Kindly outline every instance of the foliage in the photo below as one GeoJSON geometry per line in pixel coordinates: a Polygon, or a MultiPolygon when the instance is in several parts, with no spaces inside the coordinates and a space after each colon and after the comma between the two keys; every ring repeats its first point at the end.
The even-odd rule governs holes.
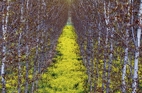
{"type": "Polygon", "coordinates": [[[142,32],[141,26],[142,22],[141,18],[142,13],[141,8],[142,10],[142,3],[138,0],[137,1],[131,0],[72,0],[71,11],[72,21],[77,33],[78,37],[77,41],[79,45],[82,58],[86,68],[87,68],[88,82],[88,88],[91,93],[95,92],[104,93],[102,92],[111,93],[116,93],[120,92],[125,93],[130,93],[130,92],[134,93],[138,92],[138,93],[142,91],[140,87],[137,86],[141,86],[141,75],[142,77],[141,70],[141,53],[142,55],[140,43],[142,42],[141,35],[141,30],[142,32]]]}
{"type": "Polygon", "coordinates": [[[36,92],[45,93],[46,90],[46,93],[84,93],[85,91],[85,82],[87,78],[86,71],[85,67],[82,65],[82,61],[80,61],[76,59],[80,58],[78,46],[76,42],[76,37],[75,35],[73,26],[69,25],[65,26],[61,35],[58,41],[58,43],[56,51],[58,51],[58,54],[56,58],[56,63],[54,63],[48,68],[47,72],[42,75],[42,80],[38,81],[40,82],[38,91],[36,92]],[[62,55],[59,55],[59,51],[60,53],[62,55]]]}
{"type": "Polygon", "coordinates": [[[43,73],[49,65],[50,64],[55,53],[56,44],[62,29],[66,23],[68,15],[68,3],[64,0],[37,0],[35,3],[35,0],[1,0],[0,3],[0,57],[0,73],[1,77],[0,78],[2,82],[0,84],[0,92],[5,93],[13,93],[11,92],[26,93],[30,92],[32,93],[36,91],[38,83],[38,79],[40,79],[41,73],[43,73]]]}

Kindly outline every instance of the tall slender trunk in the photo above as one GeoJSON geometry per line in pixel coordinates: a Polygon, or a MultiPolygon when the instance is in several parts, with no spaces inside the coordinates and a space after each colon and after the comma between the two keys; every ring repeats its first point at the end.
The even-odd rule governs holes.
{"type": "MultiPolygon", "coordinates": [[[[99,71],[99,66],[100,60],[98,58],[94,58],[96,59],[95,62],[96,60],[95,66],[96,64],[96,70],[95,68],[96,74],[95,73],[96,78],[94,84],[95,82],[94,87],[95,87],[94,90],[95,93],[98,86],[99,80],[99,74],[100,76],[99,71]]],[[[97,53],[96,53],[100,58],[100,54],[101,40],[101,23],[98,23],[98,32],[97,45],[97,53]]],[[[94,57],[95,57],[95,56],[94,55],[94,57]]]]}
{"type": "Polygon", "coordinates": [[[21,46],[20,42],[22,37],[22,34],[20,34],[18,44],[18,93],[21,93],[21,82],[22,84],[21,79],[22,74],[21,71],[21,51],[20,50],[21,46]]]}
{"type": "Polygon", "coordinates": [[[93,83],[93,77],[92,77],[94,72],[93,67],[94,66],[93,63],[92,55],[93,53],[93,41],[92,32],[89,28],[88,32],[89,34],[88,33],[89,36],[87,38],[87,52],[86,50],[87,54],[87,65],[88,79],[88,83],[90,88],[89,89],[91,93],[93,90],[93,85],[94,81],[93,83]]]}
{"type": "Polygon", "coordinates": [[[127,23],[128,27],[126,27],[125,36],[125,41],[124,41],[126,48],[125,46],[124,53],[124,61],[122,71],[122,93],[126,93],[126,79],[125,81],[126,77],[126,72],[128,61],[128,56],[129,46],[128,48],[129,40],[129,26],[131,23],[131,18],[130,20],[131,15],[130,14],[130,10],[131,6],[130,6],[132,2],[130,1],[132,0],[129,0],[128,3],[129,4],[127,12],[128,11],[127,15],[128,14],[127,20],[128,18],[129,22],[127,23]]]}
{"type": "Polygon", "coordinates": [[[139,47],[140,49],[141,36],[142,22],[142,0],[140,0],[140,4],[138,18],[139,16],[139,26],[137,30],[137,34],[135,48],[135,53],[134,66],[134,72],[133,76],[132,89],[132,93],[136,93],[138,84],[138,65],[140,53],[139,47]]]}
{"type": "MultiPolygon", "coordinates": [[[[45,51],[47,51],[46,48],[45,48],[48,41],[47,40],[48,37],[47,34],[48,33],[46,28],[49,27],[44,23],[44,19],[42,19],[43,24],[41,25],[44,25],[44,29],[41,36],[42,36],[41,44],[43,44],[41,47],[41,56],[40,54],[41,58],[40,57],[41,61],[41,65],[39,71],[41,73],[43,72],[41,72],[45,64],[46,60],[46,55],[45,51]]],[[[41,9],[44,17],[46,14],[45,15],[46,12],[46,8],[47,6],[45,0],[40,1],[42,2],[41,9]]]]}
{"type": "MultiPolygon", "coordinates": [[[[131,8],[130,14],[131,12],[130,23],[131,24],[135,23],[134,22],[134,11],[136,10],[132,9],[131,8]]],[[[134,31],[135,32],[134,26],[131,26],[130,31],[131,31],[132,39],[134,43],[136,42],[135,39],[134,31]]],[[[133,68],[132,67],[132,63],[131,58],[133,57],[129,57],[130,61],[131,62],[128,61],[131,67],[129,67],[130,75],[132,77],[133,71],[132,73],[133,68]]],[[[130,0],[128,1],[132,4],[130,4],[133,9],[134,5],[134,0],[130,0]]],[[[132,80],[132,78],[130,79],[132,80]]]]}
{"type": "Polygon", "coordinates": [[[28,80],[29,72],[29,63],[28,59],[29,53],[29,47],[27,43],[26,48],[26,58],[27,56],[26,65],[26,71],[25,84],[25,93],[28,93],[28,88],[29,84],[28,80]]]}
{"type": "Polygon", "coordinates": [[[20,23],[21,23],[19,35],[18,42],[18,93],[21,93],[21,89],[22,79],[21,77],[22,75],[21,68],[22,70],[21,65],[21,55],[22,57],[21,52],[21,42],[23,30],[24,26],[23,28],[24,20],[24,0],[22,0],[21,3],[20,9],[21,7],[20,11],[21,15],[20,16],[20,23]]]}
{"type": "MultiPolygon", "coordinates": [[[[28,89],[29,83],[28,83],[29,69],[29,60],[28,62],[29,58],[28,60],[29,56],[29,46],[27,42],[26,44],[26,70],[25,83],[25,93],[28,93],[28,89]]],[[[26,12],[27,15],[26,16],[30,15],[29,14],[29,0],[26,0],[26,6],[27,14],[26,12]]],[[[27,19],[26,24],[26,36],[27,34],[28,36],[29,26],[29,21],[27,19]]],[[[28,38],[27,36],[25,37],[28,38]]]]}
{"type": "Polygon", "coordinates": [[[110,38],[111,36],[110,43],[110,51],[109,58],[108,67],[107,80],[107,86],[106,93],[110,93],[110,89],[111,77],[111,72],[113,59],[113,46],[114,48],[113,43],[113,38],[114,34],[113,36],[114,30],[114,28],[112,28],[111,30],[111,34],[110,38]]]}
{"type": "Polygon", "coordinates": [[[139,28],[137,32],[137,45],[135,49],[135,54],[134,67],[133,81],[132,86],[132,93],[136,93],[137,88],[138,84],[138,66],[139,58],[140,50],[139,49],[140,45],[140,41],[141,35],[140,37],[141,33],[141,28],[139,28]]]}
{"type": "MultiPolygon", "coordinates": [[[[39,52],[38,47],[39,49],[38,43],[37,43],[36,50],[35,58],[34,63],[33,77],[32,88],[32,89],[31,93],[35,93],[34,92],[36,89],[36,85],[37,77],[36,77],[38,73],[37,70],[38,70],[37,67],[37,63],[39,55],[38,54],[39,52]]],[[[38,38],[36,42],[38,42],[39,42],[39,40],[38,38]]]]}
{"type": "MultiPolygon", "coordinates": [[[[104,66],[103,79],[106,83],[105,87],[106,85],[106,93],[109,93],[110,89],[109,83],[109,79],[107,75],[109,73],[108,71],[106,75],[107,67],[107,62],[108,56],[107,58],[108,54],[107,51],[105,51],[104,56],[104,66]]],[[[109,8],[108,8],[110,4],[110,2],[107,3],[109,3],[107,7],[106,2],[105,0],[104,3],[104,14],[105,20],[105,24],[108,26],[110,19],[109,21],[109,16],[108,11],[109,13],[109,8]]],[[[106,27],[106,32],[105,45],[105,50],[109,50],[108,49],[109,35],[110,28],[108,27],[106,27]]],[[[111,59],[111,55],[110,53],[110,57],[111,59]]],[[[108,66],[109,68],[109,64],[108,62],[108,66]]],[[[111,48],[110,47],[110,49],[111,49],[111,48]]]]}
{"type": "MultiPolygon", "coordinates": [[[[41,0],[38,0],[39,5],[38,6],[38,13],[37,17],[38,23],[37,31],[40,33],[38,34],[37,35],[38,40],[36,41],[40,43],[41,40],[39,35],[43,35],[41,33],[43,32],[40,32],[40,27],[41,23],[40,19],[41,21],[40,17],[41,19],[40,15],[41,17],[40,12],[41,14],[40,10],[41,12],[41,0]]],[[[40,57],[41,56],[38,56],[37,63],[37,73],[40,74],[41,66],[41,62],[39,61],[40,57]]],[[[36,82],[35,90],[37,90],[38,86],[38,79],[36,79],[36,80],[35,84],[36,82]]],[[[39,55],[39,53],[38,49],[40,48],[41,50],[41,46],[37,45],[37,55],[39,55]]]]}
{"type": "Polygon", "coordinates": [[[41,5],[40,0],[37,1],[38,6],[37,13],[38,11],[37,16],[37,28],[36,32],[37,30],[36,37],[36,51],[34,64],[33,77],[32,89],[32,93],[34,93],[35,90],[36,92],[38,84],[37,75],[39,72],[38,72],[40,67],[39,56],[39,49],[40,45],[39,47],[40,38],[39,40],[40,35],[39,37],[40,33],[39,30],[40,32],[40,3],[41,5]]]}
{"type": "Polygon", "coordinates": [[[1,79],[2,85],[2,93],[6,93],[6,86],[5,73],[5,67],[6,63],[5,65],[6,59],[6,54],[7,50],[6,45],[7,39],[6,35],[8,30],[8,23],[9,19],[8,21],[9,15],[9,8],[10,8],[9,4],[9,0],[3,0],[4,3],[5,1],[5,6],[3,7],[7,7],[3,9],[2,20],[2,25],[3,39],[3,43],[4,43],[2,48],[4,49],[2,49],[3,55],[1,69],[1,75],[2,81],[1,79]]]}
{"type": "Polygon", "coordinates": [[[102,88],[104,92],[106,89],[107,83],[106,85],[107,77],[106,79],[107,75],[107,70],[106,72],[107,68],[107,62],[108,56],[107,58],[108,54],[107,52],[108,46],[108,28],[106,34],[105,39],[105,43],[104,50],[105,48],[104,52],[104,56],[103,63],[104,61],[103,68],[103,73],[102,78],[103,76],[103,81],[102,88]]]}
{"type": "Polygon", "coordinates": [[[126,69],[128,62],[128,49],[129,51],[128,47],[128,43],[126,41],[125,44],[126,42],[126,47],[124,51],[124,62],[122,70],[122,93],[126,93],[126,80],[125,82],[126,74],[126,69]]]}

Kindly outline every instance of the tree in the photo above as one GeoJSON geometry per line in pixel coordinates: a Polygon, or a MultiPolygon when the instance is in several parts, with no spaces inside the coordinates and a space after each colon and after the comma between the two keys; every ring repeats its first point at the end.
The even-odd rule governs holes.
{"type": "Polygon", "coordinates": [[[139,11],[138,15],[139,23],[137,30],[136,39],[134,43],[135,43],[135,54],[134,67],[133,81],[132,86],[132,93],[136,93],[138,84],[138,65],[140,52],[139,47],[140,49],[141,37],[141,31],[142,17],[142,0],[140,0],[139,11]]]}
{"type": "Polygon", "coordinates": [[[7,0],[3,0],[3,5],[4,3],[3,8],[4,6],[2,13],[3,11],[2,18],[2,26],[3,40],[3,45],[2,49],[3,47],[2,51],[3,55],[2,54],[2,59],[1,63],[2,63],[1,67],[1,71],[2,83],[2,93],[6,93],[6,88],[5,73],[5,66],[7,61],[6,61],[7,47],[6,49],[7,37],[8,27],[8,23],[9,19],[8,21],[9,15],[9,7],[10,9],[9,2],[11,1],[7,0]]]}
{"type": "Polygon", "coordinates": [[[2,3],[3,8],[0,7],[2,14],[2,18],[0,16],[0,20],[1,19],[3,19],[1,23],[2,25],[2,33],[0,41],[0,47],[2,47],[0,54],[2,58],[1,59],[1,75],[3,83],[2,84],[4,93],[7,92],[20,92],[18,93],[24,92],[26,93],[31,92],[35,92],[38,88],[38,79],[42,78],[41,77],[41,74],[45,72],[52,61],[53,56],[54,58],[57,41],[63,27],[66,23],[68,15],[68,5],[67,1],[61,0],[46,1],[44,0],[38,0],[38,2],[34,2],[33,0],[14,0],[8,1],[10,0],[3,0],[2,3]],[[17,86],[17,90],[15,90],[13,86],[17,86]]]}
{"type": "Polygon", "coordinates": [[[137,21],[137,19],[141,17],[136,16],[139,9],[138,9],[137,5],[141,5],[139,1],[127,0],[118,1],[106,0],[100,0],[78,1],[72,0],[72,17],[73,25],[75,26],[77,35],[78,35],[78,41],[84,65],[85,65],[87,69],[88,79],[89,83],[88,84],[88,88],[90,92],[105,92],[109,93],[112,92],[114,93],[120,91],[123,93],[135,91],[139,91],[135,87],[141,84],[138,84],[138,74],[136,73],[140,73],[140,70],[138,70],[138,66],[141,66],[141,64],[138,65],[138,59],[140,55],[140,46],[137,42],[140,44],[141,40],[140,38],[141,36],[141,32],[139,29],[136,34],[136,29],[140,28],[140,24],[138,26],[136,22],[140,23],[141,21],[137,21]],[[91,44],[91,39],[94,43],[91,44]],[[90,39],[88,33],[90,33],[90,39]],[[92,62],[88,61],[91,60],[92,62]],[[132,73],[133,77],[132,79],[132,73]],[[132,83],[133,87],[131,85],[132,83]],[[134,55],[135,52],[135,57],[134,55]],[[135,73],[134,75],[133,72],[135,73]]]}

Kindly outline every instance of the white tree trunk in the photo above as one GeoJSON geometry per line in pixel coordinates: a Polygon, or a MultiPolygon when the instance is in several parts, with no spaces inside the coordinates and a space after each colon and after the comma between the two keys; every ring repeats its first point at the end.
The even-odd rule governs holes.
{"type": "Polygon", "coordinates": [[[38,56],[39,58],[39,47],[38,43],[40,42],[39,38],[40,32],[39,33],[40,29],[40,26],[39,28],[40,22],[40,0],[36,1],[38,2],[38,9],[37,13],[38,11],[37,16],[37,25],[38,23],[37,27],[36,40],[36,52],[35,59],[36,59],[34,63],[34,69],[33,76],[33,80],[34,80],[32,84],[32,93],[35,93],[33,92],[37,89],[38,81],[36,78],[36,76],[38,73],[39,68],[40,64],[39,60],[38,56]]]}
{"type": "MultiPolygon", "coordinates": [[[[28,82],[29,70],[29,61],[26,61],[26,76],[25,80],[26,78],[25,85],[25,93],[28,93],[28,89],[29,83],[28,82]]],[[[29,47],[30,46],[26,45],[26,54],[28,60],[29,52],[29,47]]]]}
{"type": "Polygon", "coordinates": [[[19,60],[18,65],[18,93],[21,93],[21,82],[22,84],[21,79],[21,61],[20,63],[21,59],[21,53],[20,49],[21,45],[20,43],[22,35],[20,34],[19,38],[18,51],[18,62],[19,60]]]}
{"type": "Polygon", "coordinates": [[[126,83],[125,79],[126,75],[126,69],[128,62],[128,47],[126,47],[125,50],[124,62],[122,72],[122,93],[125,93],[126,91],[126,83]]]}
{"type": "Polygon", "coordinates": [[[21,42],[23,30],[24,26],[23,28],[24,18],[24,0],[22,0],[21,3],[20,9],[21,7],[20,11],[21,15],[20,16],[20,23],[21,23],[19,36],[18,41],[18,93],[21,93],[21,86],[22,82],[20,81],[22,81],[21,76],[22,76],[21,67],[21,55],[22,57],[21,52],[21,42]]]}
{"type": "Polygon", "coordinates": [[[89,36],[87,40],[87,52],[86,50],[87,54],[87,64],[88,78],[88,83],[90,87],[89,91],[90,90],[91,93],[93,89],[93,84],[94,82],[92,81],[93,69],[93,65],[94,67],[93,62],[93,60],[91,54],[92,56],[93,50],[92,52],[93,48],[93,40],[91,36],[89,36]]]}
{"type": "Polygon", "coordinates": [[[139,26],[137,30],[137,36],[136,40],[136,44],[135,48],[136,46],[135,50],[135,54],[134,67],[133,81],[132,84],[132,93],[136,93],[138,84],[138,66],[139,58],[140,50],[139,50],[141,39],[141,35],[142,21],[142,0],[140,0],[139,15],[138,13],[139,21],[139,26]]]}
{"type": "Polygon", "coordinates": [[[111,77],[111,72],[113,59],[113,47],[114,47],[112,38],[114,37],[113,33],[114,35],[114,29],[112,27],[111,31],[111,35],[110,38],[111,36],[110,43],[110,51],[109,58],[108,69],[107,82],[107,88],[106,92],[109,93],[110,93],[110,89],[111,77]]]}
{"type": "MultiPolygon", "coordinates": [[[[26,71],[25,84],[25,93],[28,93],[28,89],[29,83],[28,83],[29,69],[29,63],[28,59],[29,55],[29,46],[26,42],[26,54],[27,58],[26,65],[26,71]]],[[[29,0],[26,0],[26,5],[27,13],[27,17],[29,15],[28,10],[29,12],[29,0]]],[[[29,27],[29,21],[27,19],[26,26],[26,35],[28,35],[29,27]]],[[[27,38],[28,38],[28,37],[27,36],[27,38]]]]}
{"type": "MultiPolygon", "coordinates": [[[[107,7],[107,4],[106,6],[106,1],[104,1],[104,10],[105,24],[108,25],[109,25],[110,20],[108,12],[109,12],[109,8],[108,7],[110,5],[110,1],[107,7]]],[[[110,89],[109,85],[110,79],[109,80],[108,76],[106,76],[106,72],[104,71],[103,80],[105,80],[106,83],[107,81],[106,86],[106,93],[109,93],[110,89]]],[[[110,29],[108,26],[106,29],[106,36],[105,45],[105,49],[108,49],[109,33],[110,29]]],[[[105,57],[104,61],[104,70],[105,70],[107,70],[107,66],[106,61],[107,59],[105,57]]],[[[104,53],[104,56],[106,57],[108,54],[109,53],[104,53]]],[[[110,59],[112,55],[110,53],[109,58],[110,56],[109,60],[110,59]]],[[[110,63],[109,61],[108,65],[108,67],[110,63]]],[[[111,47],[112,49],[112,45],[111,43],[111,47]]],[[[110,72],[107,73],[108,75],[109,73],[110,72]]]]}
{"type": "Polygon", "coordinates": [[[4,10],[3,9],[2,20],[2,27],[3,37],[4,43],[2,51],[3,53],[2,63],[1,67],[1,71],[2,85],[2,93],[6,93],[6,88],[5,84],[6,86],[5,73],[5,69],[6,55],[7,50],[6,49],[6,45],[7,39],[6,34],[8,29],[8,25],[9,11],[10,6],[9,5],[9,1],[11,0],[4,0],[2,1],[7,3],[5,4],[6,6],[5,5],[6,9],[6,14],[4,10]]]}
{"type": "MultiPolygon", "coordinates": [[[[126,28],[125,37],[125,41],[124,42],[126,46],[124,50],[124,61],[122,71],[122,93],[126,93],[126,79],[125,81],[126,77],[126,72],[128,61],[128,55],[129,47],[128,49],[129,39],[129,30],[130,29],[126,28]]],[[[131,17],[130,12],[130,8],[132,7],[128,6],[128,11],[127,9],[128,13],[129,17],[130,17],[131,17]]],[[[129,18],[129,22],[127,23],[128,27],[131,23],[131,19],[129,18]]],[[[130,1],[132,0],[129,0],[128,3],[129,4],[133,3],[130,1]]]]}

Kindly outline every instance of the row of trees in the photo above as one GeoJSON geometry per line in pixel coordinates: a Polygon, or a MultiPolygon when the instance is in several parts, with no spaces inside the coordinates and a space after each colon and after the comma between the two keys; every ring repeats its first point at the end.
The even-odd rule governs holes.
{"type": "Polygon", "coordinates": [[[58,38],[61,32],[61,30],[66,23],[68,15],[68,5],[67,1],[63,0],[10,0],[4,0],[0,1],[0,64],[1,68],[0,69],[1,75],[0,80],[1,78],[2,82],[0,86],[0,92],[5,93],[12,93],[16,91],[18,92],[16,93],[34,93],[38,87],[38,78],[39,80],[41,74],[46,70],[48,65],[51,63],[53,55],[55,54],[55,49],[58,38]]]}
{"type": "Polygon", "coordinates": [[[142,61],[141,56],[142,55],[140,43],[142,42],[141,37],[142,36],[141,32],[142,24],[142,0],[72,0],[72,4],[71,8],[72,12],[72,20],[74,25],[76,29],[76,32],[78,36],[78,44],[79,44],[83,62],[87,69],[88,79],[88,80],[87,84],[90,92],[93,93],[99,92],[114,93],[122,92],[123,93],[138,93],[142,92],[142,64],[139,63],[142,61]]]}

